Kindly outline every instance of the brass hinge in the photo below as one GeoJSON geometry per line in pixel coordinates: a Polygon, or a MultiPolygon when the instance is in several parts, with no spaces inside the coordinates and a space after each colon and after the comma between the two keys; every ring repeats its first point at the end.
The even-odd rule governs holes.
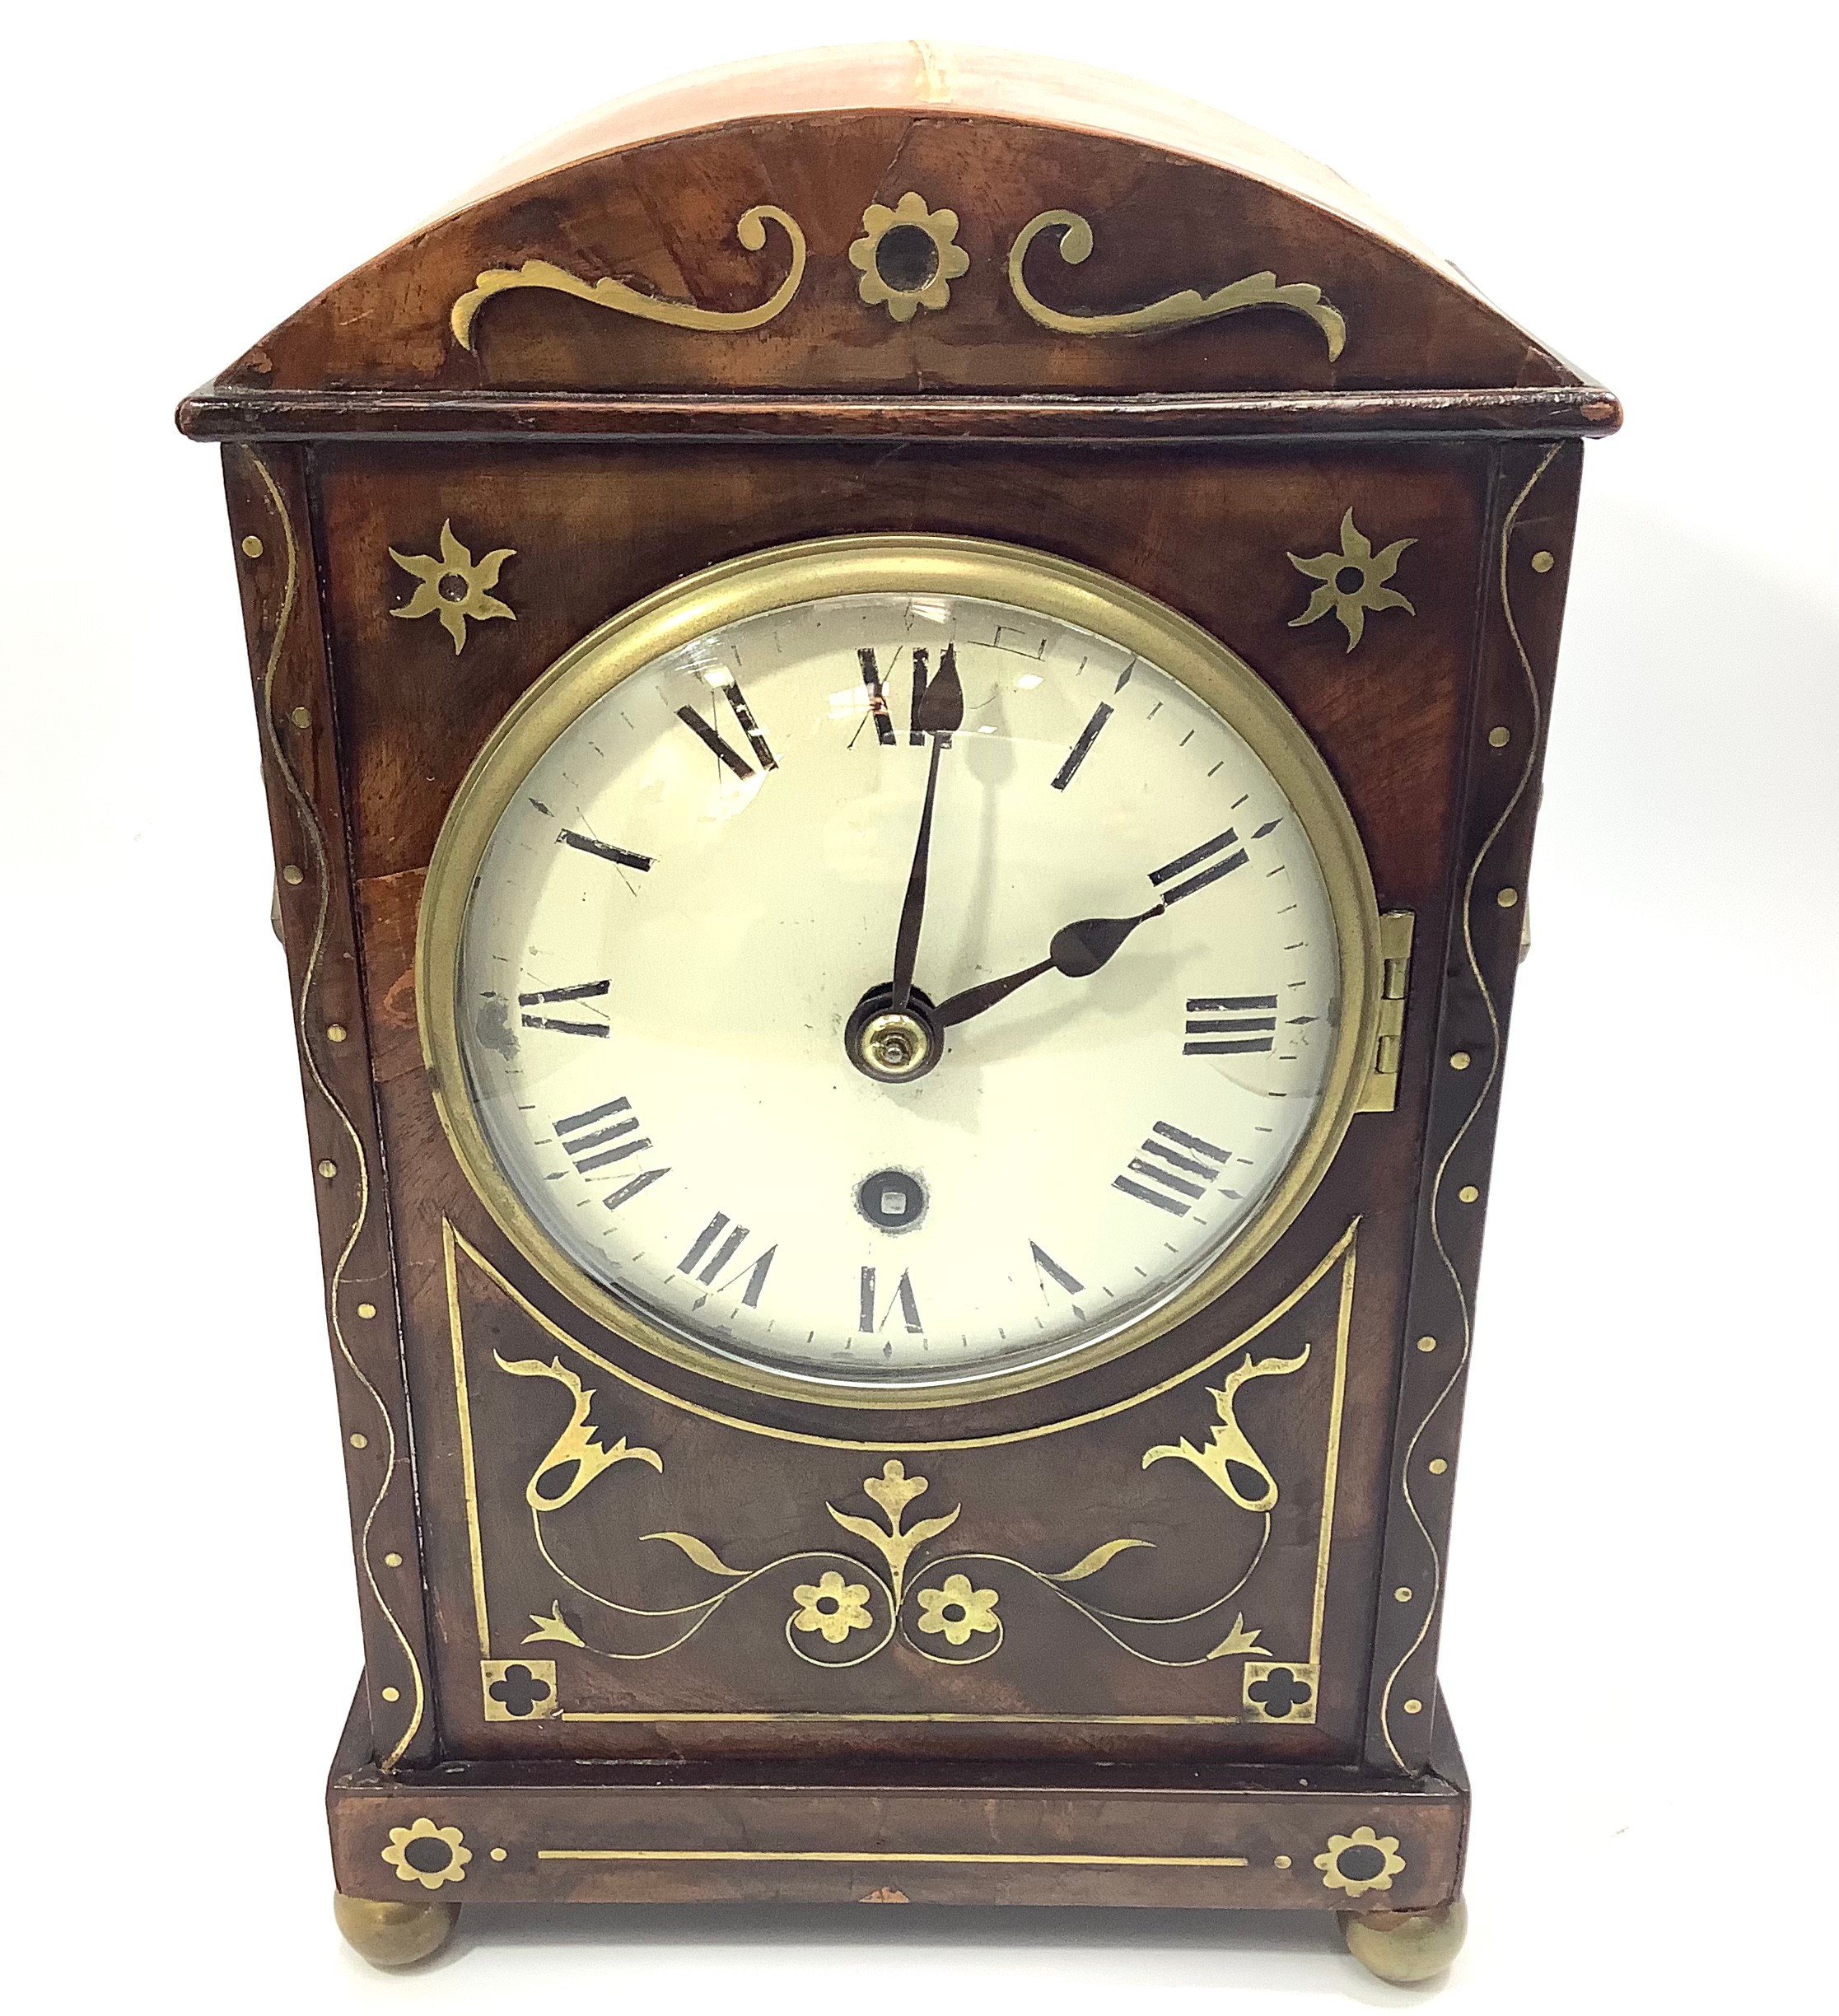
{"type": "Polygon", "coordinates": [[[1365,1113],[1390,1113],[1395,1108],[1416,915],[1409,912],[1393,912],[1380,916],[1381,979],[1375,1048],[1366,1085],[1357,1110],[1365,1113]]]}

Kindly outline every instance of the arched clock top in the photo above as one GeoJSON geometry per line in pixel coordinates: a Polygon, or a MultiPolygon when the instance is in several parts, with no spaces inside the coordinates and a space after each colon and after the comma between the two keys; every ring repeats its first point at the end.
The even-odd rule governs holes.
{"type": "Polygon", "coordinates": [[[1228,117],[1171,95],[1074,66],[915,44],[791,56],[709,73],[623,100],[529,152],[445,214],[337,282],[245,353],[185,416],[194,432],[260,432],[246,416],[277,399],[394,394],[1006,395],[1509,394],[1565,410],[1572,432],[1605,431],[1615,404],[1481,297],[1464,279],[1329,170],[1228,117]],[[209,405],[246,414],[212,423],[209,405]]]}

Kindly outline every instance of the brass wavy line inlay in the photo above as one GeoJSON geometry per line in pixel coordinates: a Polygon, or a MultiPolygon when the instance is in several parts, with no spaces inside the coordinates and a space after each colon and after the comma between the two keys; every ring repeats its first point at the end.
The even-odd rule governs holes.
{"type": "Polygon", "coordinates": [[[755,253],[765,249],[767,222],[776,223],[791,240],[792,259],[786,277],[767,301],[751,309],[723,312],[643,293],[609,276],[591,282],[548,260],[532,259],[516,268],[492,268],[478,274],[474,287],[455,300],[449,316],[454,336],[464,349],[474,349],[473,327],[481,308],[495,296],[513,290],[535,289],[559,292],[637,319],[688,330],[732,334],[758,329],[775,318],[791,303],[802,282],[807,257],[806,240],[799,226],[786,212],[773,205],[757,205],[744,212],[736,225],[736,236],[744,250],[755,253]]]}
{"type": "Polygon", "coordinates": [[[1023,226],[1011,245],[1006,265],[1009,283],[1016,301],[1035,323],[1057,334],[1082,337],[1136,335],[1186,328],[1258,306],[1278,307],[1307,316],[1323,334],[1330,362],[1340,356],[1347,338],[1346,320],[1313,282],[1279,283],[1273,271],[1252,274],[1206,295],[1188,288],[1133,310],[1072,315],[1051,309],[1031,292],[1023,274],[1024,260],[1036,238],[1050,229],[1061,232],[1057,248],[1062,261],[1069,265],[1082,264],[1094,250],[1093,229],[1086,218],[1067,210],[1041,212],[1023,226]]]}
{"type": "Polygon", "coordinates": [[[313,1083],[343,1128],[355,1160],[358,1190],[357,1210],[329,1277],[328,1290],[329,1324],[336,1347],[352,1375],[376,1407],[385,1442],[384,1476],[360,1531],[359,1552],[368,1589],[400,1645],[413,1685],[413,1710],[399,1740],[379,1763],[385,1772],[394,1770],[420,1725],[426,1706],[422,1672],[411,1645],[377,1581],[369,1552],[372,1528],[394,1479],[397,1460],[396,1434],[387,1404],[353,1356],[343,1331],[339,1295],[347,1267],[367,1221],[371,1186],[362,1140],[349,1114],[320,1070],[309,1033],[307,1010],[318,975],[329,914],[330,887],[328,852],[315,809],[285,751],[275,724],[273,690],[298,596],[299,552],[287,509],[278,484],[261,455],[252,453],[250,458],[261,479],[280,527],[286,557],[286,576],[282,600],[263,678],[261,717],[264,736],[313,856],[319,904],[296,1006],[296,1030],[301,1052],[313,1083]]]}
{"type": "Polygon", "coordinates": [[[1537,758],[1543,718],[1536,679],[1513,609],[1509,574],[1510,539],[1524,506],[1561,449],[1553,446],[1515,497],[1502,525],[1498,553],[1498,584],[1504,617],[1525,683],[1531,719],[1524,760],[1513,791],[1474,857],[1463,887],[1462,924],[1464,956],[1491,1026],[1489,1065],[1473,1103],[1439,1163],[1432,1188],[1431,1229],[1433,1243],[1455,1294],[1461,1320],[1461,1344],[1456,1363],[1410,1439],[1403,1460],[1402,1489],[1404,1501],[1431,1555],[1431,1586],[1416,1635],[1388,1676],[1381,1697],[1380,1727],[1393,1761],[1402,1769],[1407,1768],[1392,1729],[1392,1695],[1400,1675],[1424,1643],[1437,1612],[1443,1575],[1443,1556],[1413,1496],[1412,1482],[1418,1445],[1464,1373],[1472,1344],[1472,1312],[1467,1291],[1445,1243],[1440,1222],[1444,1183],[1452,1160],[1476,1121],[1498,1080],[1501,1060],[1501,1024],[1496,1006],[1477,955],[1473,933],[1473,903],[1481,870],[1527,791],[1537,758]]]}

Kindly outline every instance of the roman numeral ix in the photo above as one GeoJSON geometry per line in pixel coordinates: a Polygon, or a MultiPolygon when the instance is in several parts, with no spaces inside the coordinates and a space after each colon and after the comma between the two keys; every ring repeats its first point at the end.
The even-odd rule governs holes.
{"type": "Polygon", "coordinates": [[[607,1038],[610,1027],[604,1020],[592,1022],[529,1012],[534,1008],[598,999],[609,993],[610,980],[604,979],[519,993],[518,999],[523,1027],[591,1038],[607,1038]]]}
{"type": "Polygon", "coordinates": [[[1191,998],[1188,1001],[1183,1055],[1230,1055],[1271,1052],[1274,1046],[1276,996],[1260,996],[1191,998]]]}
{"type": "Polygon", "coordinates": [[[1169,1122],[1157,1122],[1127,1168],[1129,1173],[1113,1178],[1113,1188],[1179,1217],[1188,1215],[1193,1202],[1206,1196],[1207,1187],[1218,1178],[1230,1153],[1169,1122]]]}
{"type": "Polygon", "coordinates": [[[1249,856],[1230,827],[1219,835],[1149,875],[1149,881],[1160,892],[1163,905],[1173,905],[1246,864],[1249,856]]]}

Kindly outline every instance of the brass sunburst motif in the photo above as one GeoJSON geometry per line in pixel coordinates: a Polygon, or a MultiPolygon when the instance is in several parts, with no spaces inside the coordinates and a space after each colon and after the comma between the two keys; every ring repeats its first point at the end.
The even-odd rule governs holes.
{"type": "Polygon", "coordinates": [[[930,210],[918,194],[908,191],[893,208],[874,203],[862,212],[863,236],[851,244],[847,257],[861,274],[857,292],[865,305],[885,306],[891,319],[902,324],[910,320],[919,308],[942,310],[950,301],[950,282],[969,270],[969,255],[955,242],[959,220],[952,209],[930,210]]]}
{"type": "Polygon", "coordinates": [[[405,572],[417,577],[418,585],[408,603],[390,612],[396,618],[417,618],[435,614],[453,641],[455,655],[463,650],[468,637],[467,621],[482,622],[497,617],[515,620],[515,611],[488,592],[496,585],[504,562],[515,555],[516,548],[495,549],[474,562],[470,550],[455,536],[450,520],[442,523],[438,555],[410,555],[390,548],[390,557],[405,572]]]}
{"type": "Polygon", "coordinates": [[[1349,653],[1361,641],[1366,614],[1398,607],[1415,616],[1414,604],[1400,592],[1387,586],[1404,551],[1417,541],[1412,538],[1398,539],[1375,553],[1370,540],[1356,528],[1351,507],[1345,512],[1341,528],[1341,550],[1305,558],[1290,553],[1287,556],[1295,570],[1319,582],[1305,610],[1290,622],[1292,628],[1310,624],[1333,610],[1346,632],[1349,653]]]}

